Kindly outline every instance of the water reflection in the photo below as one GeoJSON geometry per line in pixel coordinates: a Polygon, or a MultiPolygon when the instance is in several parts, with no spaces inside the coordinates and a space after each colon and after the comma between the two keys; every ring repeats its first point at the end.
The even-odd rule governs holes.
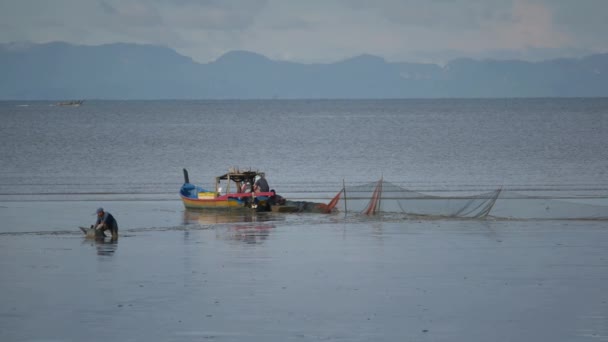
{"type": "Polygon", "coordinates": [[[275,228],[275,225],[261,223],[259,224],[236,225],[229,228],[229,238],[236,241],[240,241],[249,244],[260,244],[267,240],[270,234],[271,229],[275,228]]]}
{"type": "Polygon", "coordinates": [[[118,243],[118,239],[107,238],[88,239],[83,242],[95,247],[97,255],[104,256],[112,256],[116,252],[118,243]]]}
{"type": "MultiPolygon", "coordinates": [[[[270,213],[259,213],[251,211],[221,211],[199,210],[184,210],[183,225],[188,225],[197,224],[202,226],[223,225],[227,225],[224,237],[229,240],[239,241],[248,244],[258,244],[263,242],[268,239],[270,232],[275,226],[271,222],[279,220],[284,220],[284,216],[277,216],[270,213]]],[[[186,235],[186,239],[190,238],[186,235]]]]}
{"type": "Polygon", "coordinates": [[[210,225],[232,223],[266,222],[271,221],[284,220],[284,217],[270,213],[259,213],[252,211],[227,211],[198,210],[186,209],[183,213],[183,225],[195,224],[204,225],[210,225]]]}

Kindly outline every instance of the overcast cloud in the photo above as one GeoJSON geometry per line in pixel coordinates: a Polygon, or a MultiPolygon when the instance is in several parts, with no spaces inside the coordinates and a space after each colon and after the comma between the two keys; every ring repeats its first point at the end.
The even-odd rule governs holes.
{"type": "Polygon", "coordinates": [[[296,1],[292,0],[0,0],[0,43],[28,41],[35,42],[64,41],[71,43],[93,45],[117,42],[145,43],[167,46],[200,62],[208,62],[231,50],[247,50],[260,53],[274,59],[302,62],[331,62],[365,53],[381,56],[390,61],[443,62],[459,57],[535,60],[562,57],[570,57],[608,51],[608,19],[608,1],[597,0],[325,0],[296,1]]]}

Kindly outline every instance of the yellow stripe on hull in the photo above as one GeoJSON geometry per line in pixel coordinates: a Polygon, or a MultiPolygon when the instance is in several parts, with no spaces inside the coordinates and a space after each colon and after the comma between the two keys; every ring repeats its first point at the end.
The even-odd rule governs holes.
{"type": "Polygon", "coordinates": [[[182,200],[186,208],[200,209],[209,208],[239,208],[244,207],[243,204],[235,200],[226,200],[204,199],[194,199],[182,197],[182,200]]]}

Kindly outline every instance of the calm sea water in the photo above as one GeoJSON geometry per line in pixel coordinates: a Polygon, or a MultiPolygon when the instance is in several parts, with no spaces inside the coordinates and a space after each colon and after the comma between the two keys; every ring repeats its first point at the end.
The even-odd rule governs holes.
{"type": "Polygon", "coordinates": [[[191,181],[208,185],[231,166],[264,170],[272,187],[288,197],[326,200],[345,184],[361,184],[382,178],[412,190],[433,191],[509,189],[607,195],[608,185],[608,99],[507,99],[503,100],[265,101],[89,101],[77,108],[52,106],[50,102],[0,102],[0,323],[0,341],[10,341],[456,341],[608,341],[608,230],[603,220],[422,220],[388,216],[372,218],[295,214],[224,215],[185,211],[177,196],[184,168],[189,169],[191,181]],[[91,224],[96,207],[103,206],[118,218],[121,236],[117,242],[85,240],[76,226],[91,224]]]}
{"type": "Polygon", "coordinates": [[[182,167],[190,170],[191,181],[209,184],[231,166],[264,170],[272,186],[282,193],[325,189],[338,191],[343,182],[364,182],[384,179],[414,189],[438,189],[468,186],[494,189],[498,186],[531,188],[554,187],[608,188],[608,99],[504,99],[498,100],[376,100],[346,101],[330,100],[290,101],[88,101],[80,108],[53,106],[46,102],[22,103],[0,102],[0,194],[81,193],[145,193],[174,194],[182,181],[182,167]]]}

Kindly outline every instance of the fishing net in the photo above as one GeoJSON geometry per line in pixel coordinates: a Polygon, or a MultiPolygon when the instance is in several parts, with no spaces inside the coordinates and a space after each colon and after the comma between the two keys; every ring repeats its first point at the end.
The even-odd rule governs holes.
{"type": "Polygon", "coordinates": [[[549,193],[542,191],[533,191],[529,194],[521,191],[503,190],[497,200],[490,213],[491,216],[499,218],[528,219],[577,219],[600,220],[608,220],[608,197],[604,194],[597,195],[591,194],[581,194],[577,192],[573,193],[566,191],[553,191],[549,193]]]}
{"type": "Polygon", "coordinates": [[[440,196],[409,190],[382,179],[376,182],[357,185],[345,186],[330,202],[331,208],[350,214],[376,215],[382,213],[401,213],[413,216],[444,217],[457,218],[481,218],[488,217],[514,219],[608,219],[608,200],[605,196],[551,195],[536,194],[532,195],[510,190],[500,189],[469,195],[456,192],[440,196]]]}

